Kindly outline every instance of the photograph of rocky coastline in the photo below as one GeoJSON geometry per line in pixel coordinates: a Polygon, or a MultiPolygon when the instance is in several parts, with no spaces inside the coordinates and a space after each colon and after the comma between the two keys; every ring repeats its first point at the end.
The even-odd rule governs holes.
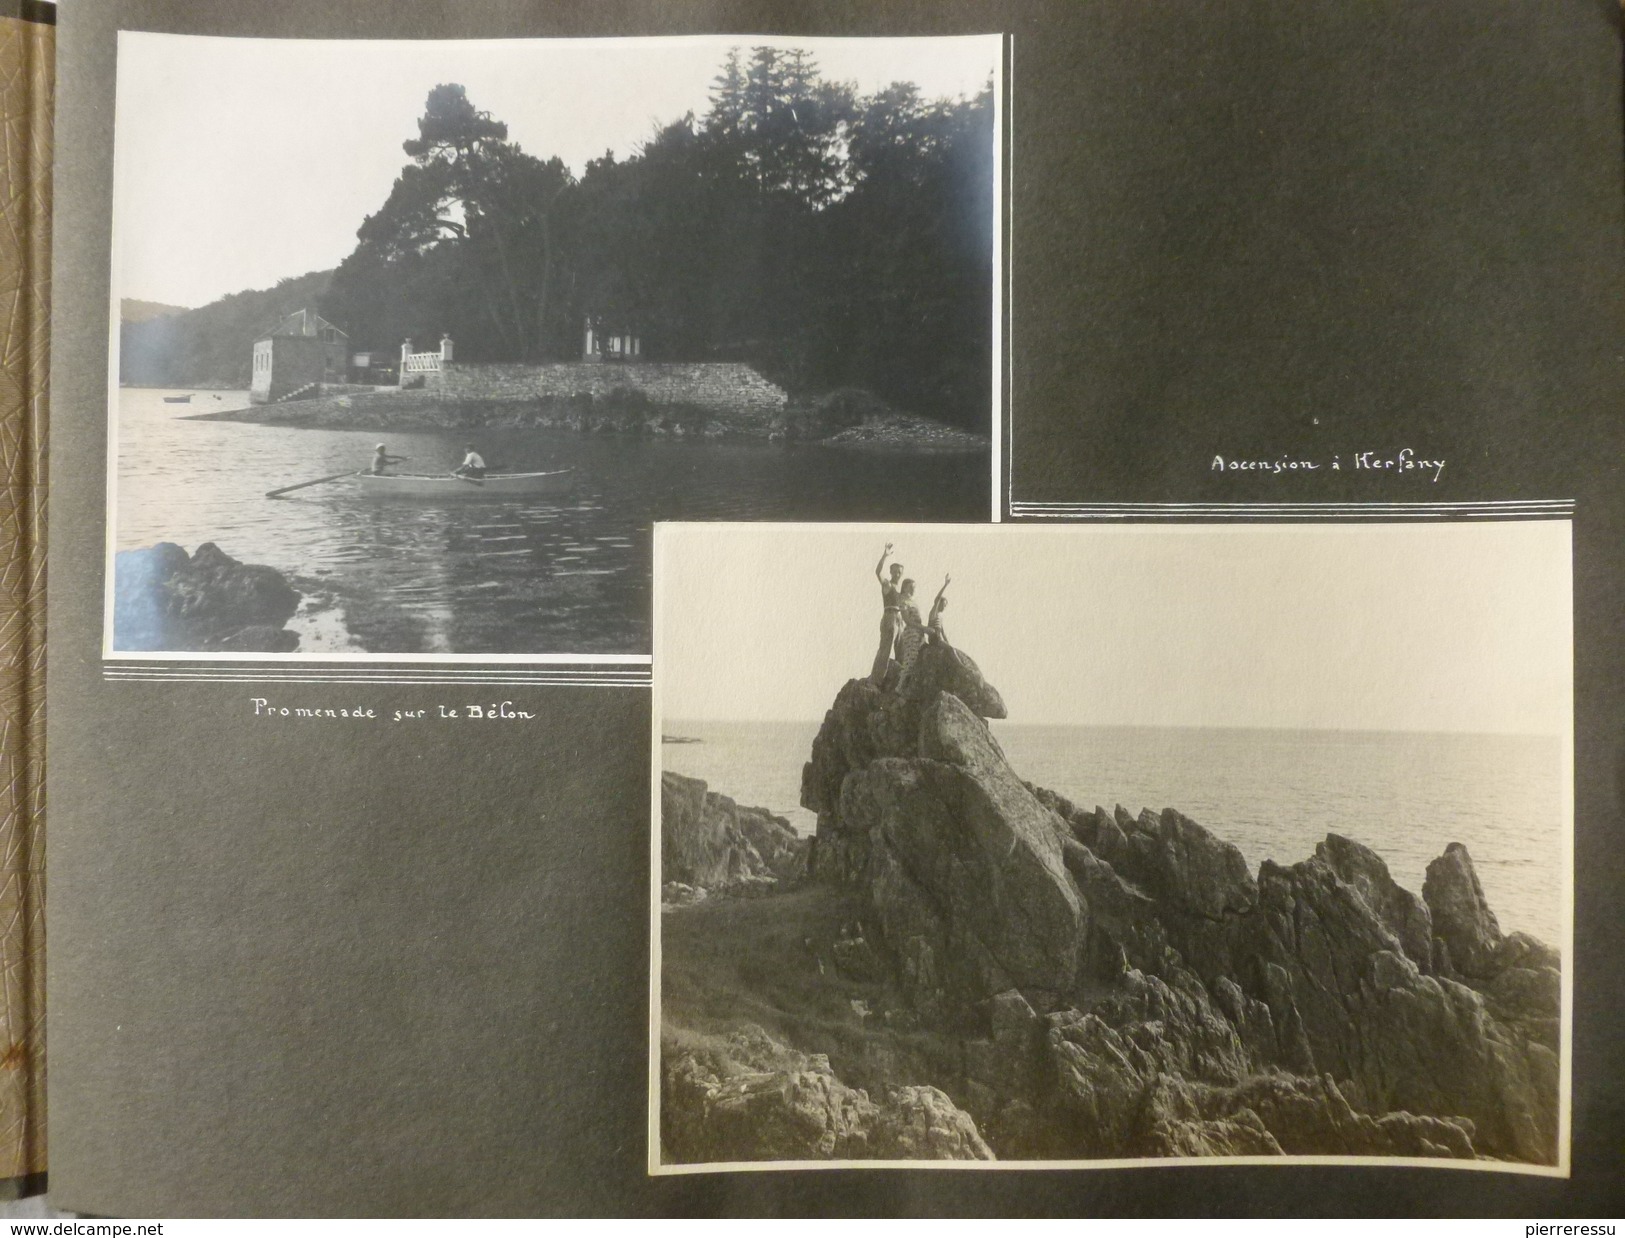
{"type": "Polygon", "coordinates": [[[110,589],[147,588],[168,545],[275,573],[298,601],[291,615],[224,626],[132,620],[181,605],[167,594],[115,595],[107,653],[281,653],[335,657],[647,657],[651,526],[657,519],[972,521],[989,515],[1001,345],[997,320],[1001,38],[686,38],[451,41],[217,39],[124,31],[120,37],[115,149],[114,364],[110,589]]]}
{"type": "Polygon", "coordinates": [[[979,528],[664,525],[658,530],[650,1171],[903,1162],[1065,1164],[1203,1159],[1376,1161],[1566,1174],[1568,1150],[1570,571],[1566,523],[1423,527],[979,528]],[[925,617],[910,572],[943,589],[925,617]]]}

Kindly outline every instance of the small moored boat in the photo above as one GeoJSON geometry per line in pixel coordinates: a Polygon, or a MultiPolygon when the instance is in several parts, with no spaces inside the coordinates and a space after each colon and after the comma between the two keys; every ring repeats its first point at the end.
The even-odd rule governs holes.
{"type": "Polygon", "coordinates": [[[363,494],[369,497],[386,498],[445,499],[531,497],[565,494],[572,488],[575,474],[574,468],[544,472],[501,474],[491,474],[479,479],[445,475],[382,474],[358,473],[355,478],[363,494]]]}

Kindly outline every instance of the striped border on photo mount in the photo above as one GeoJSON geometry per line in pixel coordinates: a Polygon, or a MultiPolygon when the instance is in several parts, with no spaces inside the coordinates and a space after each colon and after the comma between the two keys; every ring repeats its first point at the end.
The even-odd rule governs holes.
{"type": "Polygon", "coordinates": [[[1215,520],[1265,521],[1360,520],[1394,522],[1417,521],[1506,519],[1568,519],[1574,517],[1575,500],[1569,499],[1445,502],[1371,503],[1135,503],[1125,502],[1077,503],[1012,501],[1008,507],[1012,519],[1101,520],[1178,520],[1195,522],[1215,520]]]}
{"type": "Polygon", "coordinates": [[[242,664],[234,665],[114,662],[103,665],[103,678],[108,681],[173,682],[284,683],[358,685],[541,687],[551,686],[648,688],[652,679],[650,665],[619,666],[610,664],[556,665],[498,667],[338,666],[318,664],[289,665],[242,664]]]}

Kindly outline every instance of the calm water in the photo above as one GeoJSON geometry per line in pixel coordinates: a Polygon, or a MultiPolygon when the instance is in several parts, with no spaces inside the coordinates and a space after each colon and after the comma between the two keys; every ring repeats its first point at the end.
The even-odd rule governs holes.
{"type": "Polygon", "coordinates": [[[412,458],[403,471],[446,472],[460,461],[466,433],[319,430],[188,420],[194,414],[247,407],[247,392],[197,392],[189,405],[164,404],[165,390],[123,389],[119,394],[117,549],[173,541],[190,550],[208,540],[242,561],[271,564],[312,595],[295,624],[305,637],[301,652],[648,653],[649,643],[651,524],[657,519],[896,520],[985,520],[989,482],[986,457],[880,454],[804,446],[647,441],[558,430],[494,429],[473,435],[493,470],[524,471],[574,467],[579,482],[569,498],[486,502],[362,501],[350,482],[331,483],[267,501],[265,490],[367,465],[380,438],[393,454],[412,458]]]}
{"type": "MultiPolygon", "coordinates": [[[[1016,770],[1029,781],[1054,789],[1083,807],[1176,808],[1240,848],[1253,871],[1266,858],[1286,865],[1308,857],[1328,831],[1351,837],[1379,852],[1400,884],[1420,894],[1426,864],[1454,840],[1466,845],[1503,931],[1523,929],[1555,945],[1560,942],[1562,827],[1560,745],[1556,739],[1481,735],[1155,728],[1041,727],[995,723],[994,731],[1016,770]]],[[[700,738],[704,743],[662,745],[664,767],[696,777],[745,804],[761,805],[786,816],[803,832],[813,829],[814,815],[799,807],[799,777],[818,723],[743,723],[670,721],[665,733],[700,738]]]]}

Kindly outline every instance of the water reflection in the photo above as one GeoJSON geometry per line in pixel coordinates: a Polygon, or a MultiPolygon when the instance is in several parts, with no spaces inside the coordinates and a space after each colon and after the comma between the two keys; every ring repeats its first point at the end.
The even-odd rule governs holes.
{"type": "Polygon", "coordinates": [[[651,525],[656,519],[893,520],[981,520],[989,509],[987,456],[913,456],[772,445],[646,441],[561,431],[501,428],[472,435],[496,472],[575,468],[575,493],[560,498],[477,501],[376,500],[362,497],[355,483],[339,481],[267,501],[264,491],[367,464],[377,441],[410,460],[403,471],[445,472],[456,465],[469,432],[328,431],[188,420],[194,412],[247,405],[246,393],[230,393],[218,404],[165,405],[160,390],[120,391],[116,547],[123,550],[171,540],[191,550],[210,540],[238,559],[276,566],[310,596],[297,621],[306,649],[400,653],[648,653],[651,525]]]}

